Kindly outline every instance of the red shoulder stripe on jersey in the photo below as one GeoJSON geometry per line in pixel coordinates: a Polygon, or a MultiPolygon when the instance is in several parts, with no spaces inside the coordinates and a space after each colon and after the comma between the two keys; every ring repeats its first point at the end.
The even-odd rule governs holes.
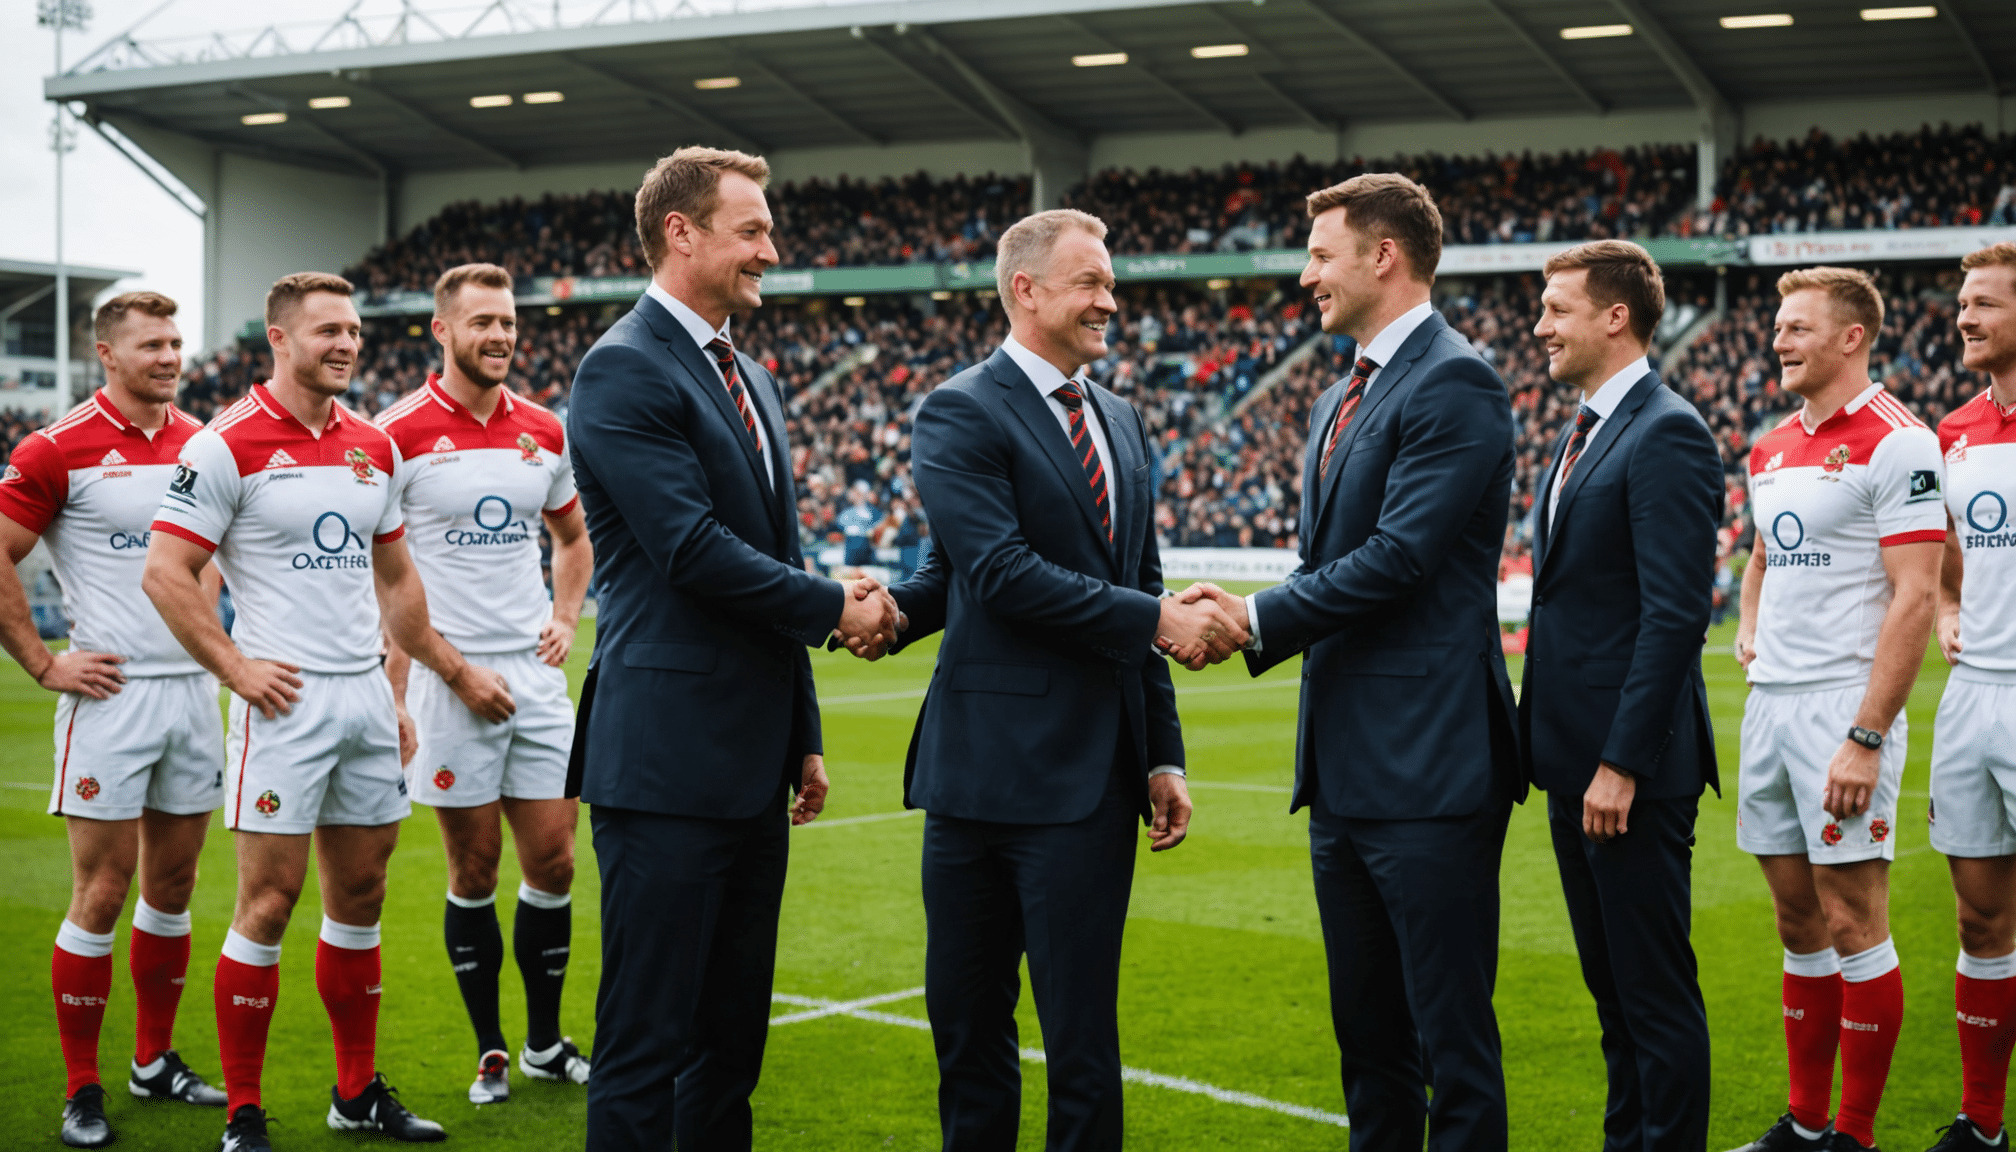
{"type": "Polygon", "coordinates": [[[214,552],[218,546],[197,533],[180,525],[168,521],[156,519],[151,526],[151,530],[161,532],[187,540],[202,547],[207,551],[214,552]]]}
{"type": "Polygon", "coordinates": [[[564,517],[577,507],[579,503],[579,497],[578,493],[570,499],[564,505],[556,509],[550,509],[544,510],[544,515],[554,517],[564,517]]]}
{"type": "Polygon", "coordinates": [[[1873,397],[1870,407],[1875,408],[1894,428],[1906,428],[1914,426],[1921,426],[1922,422],[1898,401],[1886,392],[1882,392],[1873,397]]]}
{"type": "Polygon", "coordinates": [[[1881,537],[1878,545],[1886,548],[1905,544],[1925,542],[1943,542],[1947,537],[1946,529],[1917,530],[1881,537]]]}
{"type": "Polygon", "coordinates": [[[411,412],[429,399],[424,390],[410,393],[393,404],[379,415],[378,422],[381,426],[411,412]]]}
{"type": "Polygon", "coordinates": [[[403,538],[406,532],[406,528],[403,524],[391,532],[383,534],[374,534],[373,539],[374,544],[388,544],[403,538]]]}

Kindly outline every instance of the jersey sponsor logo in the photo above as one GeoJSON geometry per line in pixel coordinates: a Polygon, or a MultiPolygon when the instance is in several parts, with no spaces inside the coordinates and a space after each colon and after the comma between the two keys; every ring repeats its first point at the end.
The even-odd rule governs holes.
{"type": "Polygon", "coordinates": [[[432,447],[432,451],[439,453],[457,451],[457,447],[449,437],[444,435],[439,438],[432,447]]]}
{"type": "Polygon", "coordinates": [[[311,529],[311,540],[322,555],[314,555],[304,552],[295,554],[291,563],[295,570],[361,569],[369,566],[368,552],[365,542],[340,512],[328,511],[318,516],[311,529]],[[354,542],[357,550],[353,555],[347,551],[354,542]]]}
{"type": "Polygon", "coordinates": [[[1948,449],[1944,458],[1950,463],[1956,463],[1965,462],[1967,458],[1968,440],[1967,434],[1962,433],[1948,449]]]}
{"type": "Polygon", "coordinates": [[[540,463],[539,448],[534,438],[528,433],[521,432],[516,441],[516,445],[520,451],[523,462],[529,464],[536,465],[540,463]]]}
{"type": "Polygon", "coordinates": [[[1961,542],[1964,548],[2016,548],[2016,532],[2003,532],[2008,525],[2008,501],[1993,490],[1984,490],[1972,497],[1965,510],[1964,518],[1968,527],[1974,530],[1973,534],[1964,535],[1961,542]]]}
{"type": "Polygon", "coordinates": [[[129,477],[134,474],[129,470],[108,470],[101,473],[101,479],[107,479],[129,477]]]}
{"type": "Polygon", "coordinates": [[[106,453],[100,462],[100,467],[107,467],[116,466],[127,462],[120,452],[115,448],[106,453]]]}
{"type": "Polygon", "coordinates": [[[94,777],[84,776],[79,778],[75,786],[75,791],[79,798],[87,802],[94,800],[101,793],[101,785],[94,777]]]}
{"type": "Polygon", "coordinates": [[[264,467],[270,469],[294,467],[298,466],[297,461],[283,449],[276,449],[272,454],[264,467]]]}
{"type": "Polygon", "coordinates": [[[147,549],[151,541],[151,530],[136,534],[123,531],[116,531],[110,534],[108,539],[110,547],[115,550],[147,549]]]}
{"type": "Polygon", "coordinates": [[[178,463],[176,472],[169,487],[169,494],[189,498],[198,477],[198,472],[186,463],[178,463]]]}
{"type": "Polygon", "coordinates": [[[1911,470],[1909,481],[1909,487],[1906,503],[1921,503],[1940,499],[1940,485],[1938,471],[1929,469],[1911,470]]]}
{"type": "Polygon", "coordinates": [[[353,447],[347,451],[344,458],[346,463],[351,469],[357,482],[362,484],[375,485],[373,465],[368,453],[362,447],[353,447]]]}
{"type": "Polygon", "coordinates": [[[444,766],[437,770],[432,779],[434,787],[443,792],[451,790],[456,782],[456,774],[449,768],[444,766]]]}
{"type": "Polygon", "coordinates": [[[444,542],[456,546],[510,546],[524,543],[533,538],[530,526],[522,519],[514,521],[514,508],[506,498],[492,494],[480,497],[471,516],[481,531],[451,528],[444,532],[444,542]]]}
{"type": "Polygon", "coordinates": [[[276,791],[269,789],[262,792],[255,802],[255,810],[261,815],[270,818],[280,810],[282,802],[276,791]]]}

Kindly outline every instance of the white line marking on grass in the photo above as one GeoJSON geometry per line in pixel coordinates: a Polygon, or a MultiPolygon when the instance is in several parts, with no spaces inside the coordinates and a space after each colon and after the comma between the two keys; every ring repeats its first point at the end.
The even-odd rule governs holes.
{"type": "Polygon", "coordinates": [[[907,699],[921,699],[925,694],[925,689],[919,689],[876,693],[856,694],[826,697],[818,701],[822,707],[828,705],[863,703],[907,699]]]}
{"type": "MultiPolygon", "coordinates": [[[[1257,681],[1249,683],[1177,688],[1177,696],[1182,696],[1242,692],[1286,687],[1299,686],[1299,679],[1281,679],[1272,681],[1257,681]]],[[[910,699],[922,699],[927,692],[923,687],[909,690],[829,696],[820,700],[821,706],[858,704],[910,699]]]]}
{"type": "Polygon", "coordinates": [[[8,782],[0,782],[0,787],[29,790],[48,791],[48,785],[40,783],[20,782],[6,781],[8,782]]]}
{"type": "Polygon", "coordinates": [[[1251,691],[1287,687],[1299,687],[1301,680],[1296,678],[1225,685],[1211,685],[1195,687],[1178,687],[1177,696],[1201,695],[1251,691]]]}
{"type": "MultiPolygon", "coordinates": [[[[1347,1116],[1316,1108],[1276,1100],[1191,1079],[1123,1066],[1122,1081],[1204,1096],[1219,1102],[1244,1106],[1342,1128],[1350,1127],[1347,1116]]],[[[871,1010],[868,1006],[911,998],[922,993],[922,988],[852,1001],[835,1001],[775,992],[772,1001],[812,1009],[771,1018],[772,1026],[825,1017],[838,1016],[929,1032],[929,1020],[871,1010]]],[[[1024,1062],[1047,1064],[1047,1054],[1041,1048],[1023,1047],[1018,1054],[1024,1062]]]]}
{"type": "Polygon", "coordinates": [[[1288,794],[1292,793],[1292,788],[1285,786],[1220,781],[1200,780],[1188,780],[1188,786],[1192,788],[1210,788],[1263,793],[1288,794]]]}
{"type": "Polygon", "coordinates": [[[816,819],[809,824],[794,826],[796,830],[841,826],[895,820],[924,814],[922,809],[910,809],[901,811],[875,813],[829,820],[816,819]]]}

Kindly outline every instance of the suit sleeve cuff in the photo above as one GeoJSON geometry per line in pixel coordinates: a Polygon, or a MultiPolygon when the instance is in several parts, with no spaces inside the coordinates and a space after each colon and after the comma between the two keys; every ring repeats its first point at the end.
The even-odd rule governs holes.
{"type": "Polygon", "coordinates": [[[1183,766],[1164,764],[1151,769],[1146,775],[1151,779],[1160,775],[1171,774],[1181,777],[1187,777],[1187,772],[1183,766]]]}
{"type": "Polygon", "coordinates": [[[1257,609],[1257,594],[1249,594],[1244,598],[1247,612],[1249,636],[1249,640],[1245,647],[1247,651],[1259,652],[1263,650],[1261,629],[1257,609]]]}

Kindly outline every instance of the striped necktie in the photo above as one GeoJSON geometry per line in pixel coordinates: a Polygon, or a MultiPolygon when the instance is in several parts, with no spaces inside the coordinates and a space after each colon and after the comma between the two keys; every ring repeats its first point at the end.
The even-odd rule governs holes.
{"type": "Polygon", "coordinates": [[[738,371],[732,344],[725,338],[717,337],[708,343],[707,348],[714,356],[735,407],[752,437],[756,437],[756,423],[752,406],[738,371]]]}
{"type": "Polygon", "coordinates": [[[1380,366],[1366,357],[1360,357],[1354,364],[1352,376],[1348,380],[1347,389],[1319,464],[1318,479],[1322,478],[1327,471],[1327,466],[1344,430],[1349,424],[1361,400],[1371,374],[1380,366]]]}
{"type": "Polygon", "coordinates": [[[1080,456],[1108,542],[1113,539],[1107,480],[1103,463],[1098,454],[1087,424],[1087,418],[1083,409],[1084,396],[1077,381],[1068,381],[1052,393],[1067,410],[1070,438],[1074,449],[1080,456]]]}
{"type": "Polygon", "coordinates": [[[1586,404],[1579,409],[1573,432],[1567,447],[1557,488],[1564,487],[1571,471],[1585,448],[1588,434],[1601,419],[1600,415],[1586,404]]]}

